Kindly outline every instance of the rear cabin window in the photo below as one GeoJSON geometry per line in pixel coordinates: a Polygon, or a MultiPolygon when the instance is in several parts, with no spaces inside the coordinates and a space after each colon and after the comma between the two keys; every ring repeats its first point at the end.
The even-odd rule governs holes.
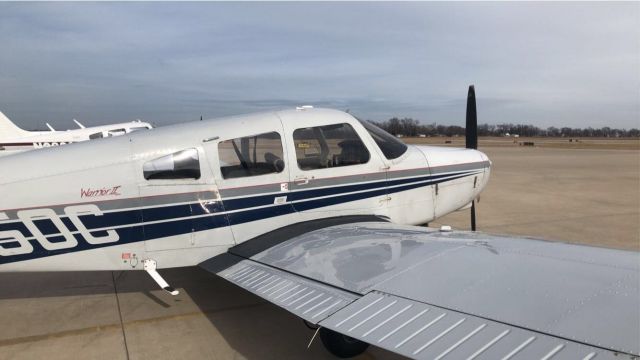
{"type": "Polygon", "coordinates": [[[399,140],[394,136],[388,133],[382,129],[371,123],[367,121],[360,121],[376,143],[383,153],[386,158],[390,160],[398,158],[406,152],[408,147],[403,142],[399,140]]]}
{"type": "Polygon", "coordinates": [[[276,132],[270,132],[257,135],[227,140],[219,143],[218,147],[218,151],[220,163],[220,168],[223,178],[228,179],[263,175],[282,172],[285,167],[285,163],[283,159],[283,148],[280,134],[276,132]]]}
{"type": "Polygon", "coordinates": [[[301,170],[311,170],[363,164],[368,162],[370,158],[369,152],[351,125],[345,123],[341,124],[296,129],[293,134],[297,161],[298,165],[301,170]]]}
{"type": "Polygon", "coordinates": [[[186,149],[172,154],[166,155],[144,163],[143,168],[144,178],[148,180],[161,179],[199,179],[201,175],[198,153],[196,149],[186,149]]]}
{"type": "Polygon", "coordinates": [[[96,133],[89,135],[89,139],[93,140],[94,139],[103,138],[104,136],[102,132],[98,132],[100,133],[96,133]]]}

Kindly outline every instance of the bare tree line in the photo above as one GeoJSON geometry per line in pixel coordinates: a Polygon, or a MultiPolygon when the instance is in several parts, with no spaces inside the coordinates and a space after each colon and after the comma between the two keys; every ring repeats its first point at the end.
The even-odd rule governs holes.
{"type": "MultiPolygon", "coordinates": [[[[594,128],[590,127],[584,128],[556,127],[540,128],[533,125],[513,124],[512,123],[495,125],[485,124],[478,124],[478,136],[498,136],[517,135],[525,137],[640,137],[640,130],[636,128],[628,129],[619,129],[607,127],[599,128],[594,128]]],[[[399,135],[408,137],[427,136],[431,137],[436,136],[465,136],[465,128],[460,126],[454,125],[422,124],[417,120],[410,118],[399,118],[395,117],[388,120],[381,122],[370,121],[390,133],[397,136],[399,135]]]]}

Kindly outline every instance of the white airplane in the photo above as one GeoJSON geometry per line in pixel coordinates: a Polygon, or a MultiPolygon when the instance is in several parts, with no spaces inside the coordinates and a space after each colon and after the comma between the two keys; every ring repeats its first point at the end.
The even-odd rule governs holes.
{"type": "Polygon", "coordinates": [[[64,131],[56,131],[52,126],[47,123],[48,131],[27,131],[18,127],[0,111],[0,156],[4,155],[15,154],[21,151],[57,146],[100,138],[118,136],[141,130],[151,129],[153,127],[149,123],[138,121],[91,127],[86,127],[76,120],[72,120],[79,126],[79,129],[68,130],[64,131]]]}
{"type": "Polygon", "coordinates": [[[428,359],[608,359],[636,359],[640,353],[640,268],[639,253],[446,229],[436,230],[419,226],[451,212],[469,207],[475,215],[474,201],[487,184],[492,164],[485,154],[477,150],[475,95],[470,87],[467,108],[467,149],[407,145],[376,127],[340,111],[308,107],[175,125],[113,138],[18,154],[0,160],[0,272],[46,271],[145,270],[167,293],[179,295],[162,277],[157,269],[197,265],[291,312],[313,325],[327,349],[339,357],[356,356],[371,344],[411,358],[428,359]]]}

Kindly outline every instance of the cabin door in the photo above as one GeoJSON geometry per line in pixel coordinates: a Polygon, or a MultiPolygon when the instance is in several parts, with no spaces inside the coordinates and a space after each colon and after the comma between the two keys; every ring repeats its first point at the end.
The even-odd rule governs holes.
{"type": "Polygon", "coordinates": [[[240,243],[283,226],[296,222],[296,214],[288,198],[289,176],[290,164],[286,163],[281,124],[279,119],[266,117],[256,128],[234,136],[230,135],[211,142],[215,149],[211,152],[216,154],[210,161],[218,183],[223,206],[228,218],[236,243],[240,243]]]}
{"type": "Polygon", "coordinates": [[[319,126],[305,126],[301,124],[294,128],[287,129],[288,147],[293,149],[288,155],[291,172],[290,196],[296,210],[302,214],[305,220],[321,216],[335,216],[359,214],[382,214],[385,210],[386,186],[386,167],[379,155],[362,140],[365,134],[361,134],[349,123],[339,123],[319,126]]]}

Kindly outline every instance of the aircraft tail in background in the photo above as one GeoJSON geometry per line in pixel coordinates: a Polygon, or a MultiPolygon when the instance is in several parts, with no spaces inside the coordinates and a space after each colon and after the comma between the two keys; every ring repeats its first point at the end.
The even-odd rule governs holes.
{"type": "Polygon", "coordinates": [[[7,139],[11,139],[29,136],[30,132],[22,129],[17,126],[8,118],[0,111],[0,140],[7,139]]]}

